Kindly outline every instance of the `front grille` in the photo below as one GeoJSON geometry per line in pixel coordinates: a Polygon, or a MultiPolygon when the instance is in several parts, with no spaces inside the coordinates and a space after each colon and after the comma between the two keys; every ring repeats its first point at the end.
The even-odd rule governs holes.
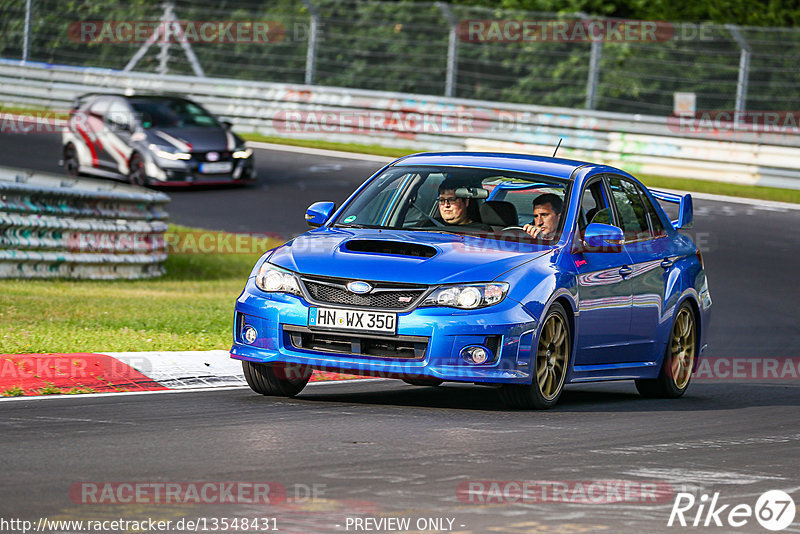
{"type": "Polygon", "coordinates": [[[192,152],[192,156],[194,160],[201,162],[212,161],[230,161],[232,158],[232,152],[228,151],[210,151],[206,152],[192,152]],[[210,152],[214,152],[218,155],[217,159],[213,160],[208,160],[208,155],[210,152]]]}
{"type": "Polygon", "coordinates": [[[288,336],[288,340],[293,348],[360,356],[414,360],[422,360],[426,353],[429,338],[417,336],[384,336],[360,334],[344,334],[313,331],[307,328],[285,325],[283,330],[288,336]]]}
{"type": "Polygon", "coordinates": [[[369,294],[363,295],[356,294],[347,290],[345,282],[338,279],[314,279],[303,277],[302,281],[311,299],[315,302],[394,310],[409,309],[415,305],[428,289],[424,286],[402,286],[385,283],[375,283],[373,289],[369,294]]]}

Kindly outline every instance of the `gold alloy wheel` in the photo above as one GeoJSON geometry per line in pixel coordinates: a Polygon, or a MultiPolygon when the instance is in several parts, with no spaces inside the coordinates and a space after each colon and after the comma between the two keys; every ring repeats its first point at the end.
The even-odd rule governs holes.
{"type": "Polygon", "coordinates": [[[689,381],[693,367],[696,344],[696,334],[693,314],[688,308],[684,307],[679,312],[673,325],[670,348],[670,372],[675,385],[679,389],[685,388],[689,381]]]}
{"type": "Polygon", "coordinates": [[[536,360],[536,377],[539,389],[543,397],[547,400],[551,400],[557,396],[563,385],[566,373],[569,345],[569,331],[565,322],[561,315],[553,312],[546,320],[539,339],[536,360]]]}

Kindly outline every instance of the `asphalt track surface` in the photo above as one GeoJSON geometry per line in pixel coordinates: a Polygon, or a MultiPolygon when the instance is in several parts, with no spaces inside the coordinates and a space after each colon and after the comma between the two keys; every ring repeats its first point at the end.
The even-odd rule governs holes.
{"type": "MultiPolygon", "coordinates": [[[[96,519],[249,516],[276,517],[281,532],[346,532],[347,518],[412,518],[410,532],[419,518],[452,518],[451,532],[646,532],[705,531],[767,532],[752,517],[744,527],[667,528],[674,495],[662,502],[541,503],[505,497],[490,503],[457,495],[459,484],[482,480],[567,482],[605,480],[658,481],[699,496],[719,492],[719,504],[754,504],[765,490],[782,489],[800,498],[800,381],[694,383],[685,397],[674,401],[640,399],[629,382],[568,387],[557,409],[547,412],[507,412],[498,408],[494,389],[447,384],[439,388],[417,388],[393,381],[311,385],[295,400],[263,398],[244,389],[203,392],[16,400],[0,403],[0,456],[4,464],[0,487],[0,517],[96,519]],[[316,498],[269,505],[89,505],[72,502],[68,490],[83,481],[152,482],[221,481],[277,482],[301,498],[316,483],[316,498]]],[[[797,357],[800,289],[797,285],[800,211],[746,204],[696,200],[694,236],[703,250],[714,304],[708,355],[720,357],[778,358],[797,357]]],[[[304,208],[316,199],[340,202],[380,164],[347,159],[256,150],[260,183],[248,188],[173,192],[169,210],[174,223],[241,232],[276,232],[288,237],[304,231],[304,208]]],[[[58,138],[52,135],[0,137],[0,164],[57,172],[58,138]]],[[[784,532],[800,532],[799,518],[784,532]]],[[[685,515],[691,523],[698,506],[685,515]]]]}

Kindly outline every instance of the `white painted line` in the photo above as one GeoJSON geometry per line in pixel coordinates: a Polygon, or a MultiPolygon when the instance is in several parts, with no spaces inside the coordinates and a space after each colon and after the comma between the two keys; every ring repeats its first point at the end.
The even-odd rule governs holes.
{"type": "MultiPolygon", "coordinates": [[[[215,387],[202,387],[147,391],[112,392],[108,392],[85,394],[69,394],[51,395],[8,397],[0,397],[0,402],[29,401],[37,401],[59,399],[80,399],[91,398],[131,396],[161,394],[180,393],[203,392],[209,392],[231,390],[248,390],[249,386],[219,386],[215,387]]],[[[348,383],[366,383],[381,382],[392,379],[375,378],[364,379],[328,380],[316,382],[310,382],[306,387],[315,387],[323,385],[328,385],[348,383]]]]}
{"type": "Polygon", "coordinates": [[[391,162],[399,158],[394,158],[376,155],[314,148],[296,146],[261,142],[247,141],[247,146],[254,148],[269,150],[298,153],[347,159],[385,163],[391,162]]]}

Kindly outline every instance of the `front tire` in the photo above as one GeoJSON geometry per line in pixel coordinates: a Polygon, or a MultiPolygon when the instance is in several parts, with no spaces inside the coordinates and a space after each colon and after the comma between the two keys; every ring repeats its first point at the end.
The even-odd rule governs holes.
{"type": "Polygon", "coordinates": [[[80,164],[76,148],[71,142],[64,147],[63,157],[64,167],[67,175],[73,178],[79,177],[80,173],[80,164]]]}
{"type": "Polygon", "coordinates": [[[141,155],[137,153],[134,153],[131,158],[129,164],[129,172],[128,179],[131,184],[137,186],[145,186],[147,183],[147,178],[144,161],[141,155]]]}
{"type": "Polygon", "coordinates": [[[697,328],[694,314],[690,306],[684,303],[679,309],[675,317],[660,372],[656,379],[640,379],[635,381],[636,388],[643,397],[652,398],[677,398],[683,395],[688,388],[690,381],[697,349],[697,328]]]}
{"type": "Polygon", "coordinates": [[[440,379],[434,378],[406,378],[401,380],[409,385],[418,386],[422,386],[433,387],[440,386],[444,381],[440,379]]]}
{"type": "Polygon", "coordinates": [[[546,314],[538,340],[534,362],[534,373],[532,385],[517,385],[507,384],[501,387],[500,392],[501,397],[506,404],[513,408],[534,409],[549,409],[556,405],[563,391],[571,352],[571,334],[566,313],[561,303],[554,303],[546,314]]]}
{"type": "Polygon", "coordinates": [[[269,364],[242,361],[243,370],[246,381],[253,391],[262,395],[271,396],[292,397],[300,393],[308,382],[312,374],[312,369],[303,365],[279,363],[269,364]]]}

